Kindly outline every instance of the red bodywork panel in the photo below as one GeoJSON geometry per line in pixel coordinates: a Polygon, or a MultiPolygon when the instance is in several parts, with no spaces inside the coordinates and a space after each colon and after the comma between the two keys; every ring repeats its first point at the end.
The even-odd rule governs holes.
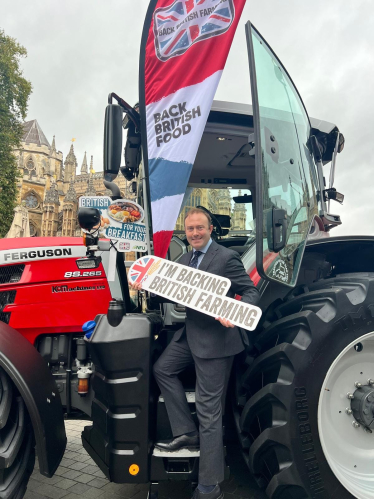
{"type": "Polygon", "coordinates": [[[17,291],[13,303],[5,306],[1,312],[10,314],[9,325],[17,330],[33,344],[40,334],[72,333],[80,331],[84,322],[94,319],[97,314],[106,313],[111,296],[110,290],[102,264],[96,269],[78,270],[75,261],[78,257],[85,255],[86,249],[80,238],[33,238],[0,239],[0,266],[3,271],[8,267],[22,264],[26,265],[18,282],[6,282],[0,285],[0,296],[7,291],[17,291]]]}

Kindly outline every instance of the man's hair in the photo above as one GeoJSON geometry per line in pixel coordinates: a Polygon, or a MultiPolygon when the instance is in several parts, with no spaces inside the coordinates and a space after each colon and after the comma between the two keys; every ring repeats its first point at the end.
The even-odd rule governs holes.
{"type": "Polygon", "coordinates": [[[212,226],[212,221],[210,216],[209,213],[204,210],[200,208],[191,208],[186,214],[184,220],[185,221],[190,215],[199,214],[203,214],[207,218],[209,227],[211,224],[212,226]]]}

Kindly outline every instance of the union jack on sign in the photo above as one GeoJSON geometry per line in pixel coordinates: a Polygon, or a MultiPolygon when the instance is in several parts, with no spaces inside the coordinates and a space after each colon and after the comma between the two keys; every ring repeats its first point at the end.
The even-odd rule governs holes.
{"type": "Polygon", "coordinates": [[[147,256],[139,259],[133,264],[129,270],[128,279],[132,282],[141,282],[145,277],[154,263],[159,259],[147,256]]]}
{"type": "Polygon", "coordinates": [[[235,16],[234,6],[232,0],[175,0],[172,5],[155,10],[153,20],[156,54],[159,59],[164,62],[173,57],[179,56],[183,54],[195,43],[225,33],[231,25],[235,16]]]}

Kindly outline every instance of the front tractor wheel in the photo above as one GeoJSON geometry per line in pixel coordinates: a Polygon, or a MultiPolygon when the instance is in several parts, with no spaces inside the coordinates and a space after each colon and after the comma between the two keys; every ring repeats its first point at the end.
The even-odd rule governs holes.
{"type": "Polygon", "coordinates": [[[275,499],[346,499],[351,498],[368,499],[374,496],[374,274],[351,274],[321,281],[306,288],[294,290],[287,300],[276,308],[272,317],[257,339],[259,354],[239,375],[235,412],[240,439],[248,466],[260,485],[265,486],[268,497],[275,499]]]}
{"type": "Polygon", "coordinates": [[[21,499],[25,493],[28,481],[34,467],[35,461],[34,437],[26,407],[15,386],[9,377],[1,367],[0,370],[0,499],[21,499]]]}

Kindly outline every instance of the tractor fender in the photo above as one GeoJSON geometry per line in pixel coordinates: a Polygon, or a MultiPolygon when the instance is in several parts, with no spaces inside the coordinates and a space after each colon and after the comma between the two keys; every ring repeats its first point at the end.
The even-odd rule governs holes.
{"type": "Polygon", "coordinates": [[[0,365],[9,376],[18,390],[23,399],[28,411],[33,426],[40,469],[40,473],[48,477],[53,476],[63,456],[66,445],[66,436],[64,424],[63,410],[59,393],[55,382],[46,362],[32,344],[27,341],[19,332],[0,321],[0,365]]]}

